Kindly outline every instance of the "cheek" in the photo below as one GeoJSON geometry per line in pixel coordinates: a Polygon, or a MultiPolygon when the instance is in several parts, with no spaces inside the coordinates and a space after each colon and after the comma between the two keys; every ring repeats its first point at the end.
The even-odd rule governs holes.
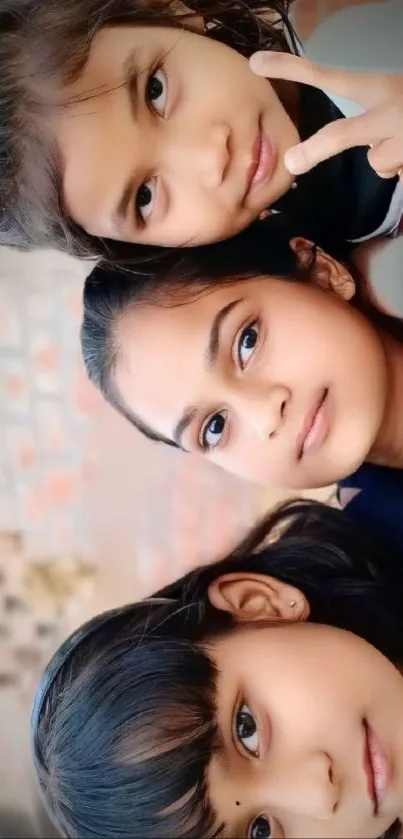
{"type": "Polygon", "coordinates": [[[198,50],[194,50],[194,43],[188,42],[185,54],[177,64],[179,74],[183,77],[183,67],[187,67],[188,71],[184,80],[189,101],[197,113],[203,112],[211,114],[216,111],[218,116],[229,110],[236,110],[239,99],[251,93],[258,93],[266,87],[265,81],[250,71],[248,62],[242,55],[231,48],[211,38],[204,37],[202,41],[198,40],[198,50]],[[199,97],[197,102],[194,98],[195,93],[199,97]]]}
{"type": "Polygon", "coordinates": [[[330,368],[333,372],[334,380],[337,385],[336,398],[353,419],[362,422],[362,431],[373,424],[378,425],[382,419],[387,387],[387,373],[384,353],[381,341],[370,324],[351,311],[350,317],[340,321],[334,326],[335,338],[326,351],[330,368]],[[354,369],[354,376],[350,374],[354,369]]]}
{"type": "Polygon", "coordinates": [[[340,303],[335,299],[326,299],[325,294],[307,299],[306,290],[300,287],[293,298],[284,296],[283,300],[276,298],[267,310],[268,338],[265,361],[270,364],[270,375],[279,376],[300,391],[305,384],[309,386],[321,385],[320,377],[342,379],[350,381],[349,371],[352,364],[371,380],[378,375],[381,350],[380,343],[372,328],[347,303],[340,303]]]}
{"type": "Polygon", "coordinates": [[[244,228],[253,219],[251,214],[241,211],[234,207],[227,207],[218,201],[215,195],[210,196],[196,186],[185,186],[178,191],[178,201],[173,212],[169,213],[166,221],[161,226],[160,233],[151,227],[149,237],[144,235],[143,239],[158,244],[162,242],[168,247],[185,245],[191,247],[206,244],[231,237],[244,228]]]}
{"type": "Polygon", "coordinates": [[[262,374],[269,380],[287,373],[291,383],[293,379],[300,380],[301,372],[309,370],[313,363],[318,361],[318,350],[326,350],[334,328],[333,320],[320,305],[314,305],[319,302],[310,294],[309,290],[300,285],[289,281],[276,280],[266,285],[266,293],[263,301],[264,339],[263,353],[259,358],[262,374]],[[298,371],[297,375],[292,375],[293,371],[298,371]],[[307,361],[311,362],[307,369],[307,361]]]}
{"type": "Polygon", "coordinates": [[[181,243],[190,244],[197,244],[201,241],[214,239],[216,231],[224,229],[225,225],[225,220],[222,206],[218,205],[216,199],[200,189],[197,179],[192,183],[183,183],[177,193],[174,210],[168,214],[166,221],[166,230],[181,243]]]}
{"type": "MultiPolygon", "coordinates": [[[[297,488],[290,483],[292,477],[285,455],[279,446],[274,447],[269,441],[262,438],[251,428],[238,433],[234,432],[234,438],[231,442],[231,431],[230,435],[230,442],[221,450],[211,455],[211,460],[224,469],[244,479],[255,483],[283,488],[297,488]]],[[[297,486],[303,489],[303,482],[297,486]]]]}
{"type": "Polygon", "coordinates": [[[94,235],[106,235],[111,232],[104,226],[109,216],[109,210],[111,187],[124,181],[128,166],[135,157],[135,138],[128,128],[125,112],[111,96],[110,107],[98,105],[98,111],[92,115],[87,116],[78,111],[77,118],[71,117],[62,122],[58,132],[61,150],[66,162],[63,187],[65,202],[73,219],[94,235]],[[101,230],[95,229],[99,223],[101,230]],[[119,156],[115,153],[119,147],[119,156]]]}

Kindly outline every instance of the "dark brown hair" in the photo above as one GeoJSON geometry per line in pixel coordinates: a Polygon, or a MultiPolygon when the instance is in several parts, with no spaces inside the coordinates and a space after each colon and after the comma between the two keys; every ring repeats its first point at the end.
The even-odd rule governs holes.
{"type": "MultiPolygon", "coordinates": [[[[227,44],[246,56],[258,49],[288,50],[296,42],[287,14],[291,0],[270,0],[269,5],[258,0],[190,0],[183,12],[178,11],[176,0],[49,0],[2,0],[0,8],[0,244],[31,248],[52,246],[81,257],[100,256],[118,258],[129,251],[133,259],[137,249],[90,236],[70,219],[63,204],[61,185],[63,164],[51,126],[51,117],[59,110],[74,103],[63,95],[63,87],[79,78],[86,64],[93,39],[102,27],[143,24],[187,28],[193,16],[202,16],[206,27],[206,36],[227,44]]],[[[158,248],[139,247],[139,255],[158,252],[158,248]]]]}
{"type": "MultiPolygon", "coordinates": [[[[223,574],[238,571],[271,575],[302,590],[311,606],[310,621],[346,629],[367,640],[392,661],[402,661],[403,634],[401,557],[356,528],[343,512],[316,503],[294,502],[267,517],[247,536],[243,543],[222,561],[194,571],[157,594],[154,598],[101,614],[75,632],[56,653],[43,678],[35,700],[31,729],[35,770],[48,810],[63,835],[80,839],[157,839],[181,837],[200,839],[229,835],[217,820],[209,799],[206,775],[217,740],[216,703],[217,672],[206,648],[210,639],[234,630],[234,620],[229,613],[215,609],[208,597],[209,584],[223,574]]],[[[383,836],[396,839],[400,824],[397,820],[383,836]]]]}
{"type": "Polygon", "coordinates": [[[88,376],[109,403],[149,439],[176,447],[176,442],[157,433],[126,405],[116,385],[116,370],[123,349],[118,338],[118,327],[121,319],[131,309],[140,304],[173,306],[188,302],[201,294],[224,284],[253,278],[269,276],[301,283],[311,282],[315,267],[316,247],[311,248],[308,261],[302,261],[289,243],[295,237],[303,236],[315,242],[336,259],[346,265],[357,285],[353,303],[377,327],[403,343],[403,320],[381,313],[365,299],[365,284],[351,260],[348,243],[336,242],[312,230],[306,231],[303,224],[279,213],[253,223],[238,235],[226,241],[189,249],[180,253],[167,249],[157,258],[142,263],[141,267],[127,263],[113,269],[97,266],[86,280],[84,288],[84,316],[81,331],[82,354],[88,376]]]}

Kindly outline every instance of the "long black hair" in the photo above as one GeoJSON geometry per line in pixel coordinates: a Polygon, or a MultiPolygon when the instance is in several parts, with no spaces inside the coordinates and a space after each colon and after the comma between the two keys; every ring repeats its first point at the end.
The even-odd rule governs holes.
{"type": "MultiPolygon", "coordinates": [[[[208,796],[206,773],[217,739],[215,715],[216,671],[204,647],[209,638],[232,630],[235,620],[227,613],[214,608],[207,597],[210,583],[224,573],[237,570],[267,574],[298,587],[310,603],[310,620],[350,630],[374,645],[393,662],[403,659],[403,632],[401,556],[368,538],[340,511],[312,502],[291,502],[263,520],[231,554],[218,563],[196,570],[149,599],[97,616],[70,637],[51,660],[36,696],[32,720],[33,757],[39,783],[48,811],[65,836],[128,839],[157,839],[161,837],[208,837],[222,835],[208,796]]],[[[397,836],[397,822],[386,835],[397,836]]]]}
{"type": "Polygon", "coordinates": [[[304,236],[313,241],[346,266],[355,280],[356,291],[353,303],[378,327],[403,341],[403,320],[379,312],[367,300],[364,283],[352,260],[351,246],[317,229],[304,229],[304,222],[277,213],[255,222],[232,239],[179,252],[168,249],[162,250],[158,258],[143,261],[141,267],[130,261],[113,268],[100,265],[95,268],[85,282],[83,296],[84,312],[81,330],[81,346],[84,363],[89,378],[110,404],[149,439],[177,447],[175,442],[157,433],[126,405],[117,387],[115,373],[121,352],[117,332],[120,318],[137,304],[174,305],[186,302],[207,290],[223,284],[252,278],[268,276],[306,283],[311,280],[315,268],[316,246],[312,248],[308,259],[302,261],[289,242],[295,237],[304,236]]]}
{"type": "MultiPolygon", "coordinates": [[[[288,16],[290,0],[232,0],[188,0],[181,10],[176,0],[70,0],[1,0],[0,9],[0,244],[24,247],[56,247],[79,257],[109,256],[112,250],[115,255],[128,252],[139,257],[157,253],[159,248],[127,247],[89,235],[68,217],[62,194],[63,163],[51,127],[52,117],[62,108],[74,103],[63,95],[64,86],[79,78],[86,64],[93,39],[102,28],[132,25],[164,26],[192,30],[193,17],[204,19],[205,35],[228,45],[247,57],[259,49],[288,51],[297,44],[288,16]]],[[[282,83],[278,91],[287,108],[288,83],[282,83]]]]}

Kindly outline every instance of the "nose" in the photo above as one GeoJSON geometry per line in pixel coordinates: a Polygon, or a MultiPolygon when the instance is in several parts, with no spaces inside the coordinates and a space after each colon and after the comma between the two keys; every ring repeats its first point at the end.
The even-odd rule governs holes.
{"type": "Polygon", "coordinates": [[[202,182],[206,188],[211,189],[218,188],[224,180],[230,157],[229,150],[229,133],[225,125],[216,125],[211,128],[209,136],[200,153],[199,165],[202,182]]]}
{"type": "Polygon", "coordinates": [[[258,393],[248,394],[244,407],[249,425],[253,428],[254,433],[258,435],[262,440],[266,441],[275,437],[278,433],[284,420],[287,407],[290,397],[290,391],[284,386],[280,385],[276,385],[267,390],[258,393]]]}
{"type": "Polygon", "coordinates": [[[230,161],[230,130],[225,124],[215,124],[206,129],[202,129],[196,134],[193,127],[191,133],[183,131],[178,135],[169,139],[169,148],[165,143],[165,150],[168,167],[174,170],[176,174],[193,180],[196,178],[203,187],[210,190],[216,189],[223,183],[230,161]]]}
{"type": "Polygon", "coordinates": [[[334,776],[331,759],[322,751],[299,759],[294,759],[286,763],[270,762],[270,767],[266,767],[258,781],[259,791],[259,806],[263,806],[268,809],[275,807],[283,812],[302,817],[323,821],[332,818],[337,808],[339,793],[337,781],[334,776]]]}

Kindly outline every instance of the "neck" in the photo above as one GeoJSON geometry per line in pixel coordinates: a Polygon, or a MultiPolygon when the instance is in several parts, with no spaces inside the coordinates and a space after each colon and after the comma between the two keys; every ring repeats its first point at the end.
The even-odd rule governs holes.
{"type": "Polygon", "coordinates": [[[378,465],[394,468],[403,468],[403,345],[395,339],[384,335],[383,339],[388,375],[388,389],[384,415],[380,430],[376,440],[367,459],[368,461],[378,465]]]}

